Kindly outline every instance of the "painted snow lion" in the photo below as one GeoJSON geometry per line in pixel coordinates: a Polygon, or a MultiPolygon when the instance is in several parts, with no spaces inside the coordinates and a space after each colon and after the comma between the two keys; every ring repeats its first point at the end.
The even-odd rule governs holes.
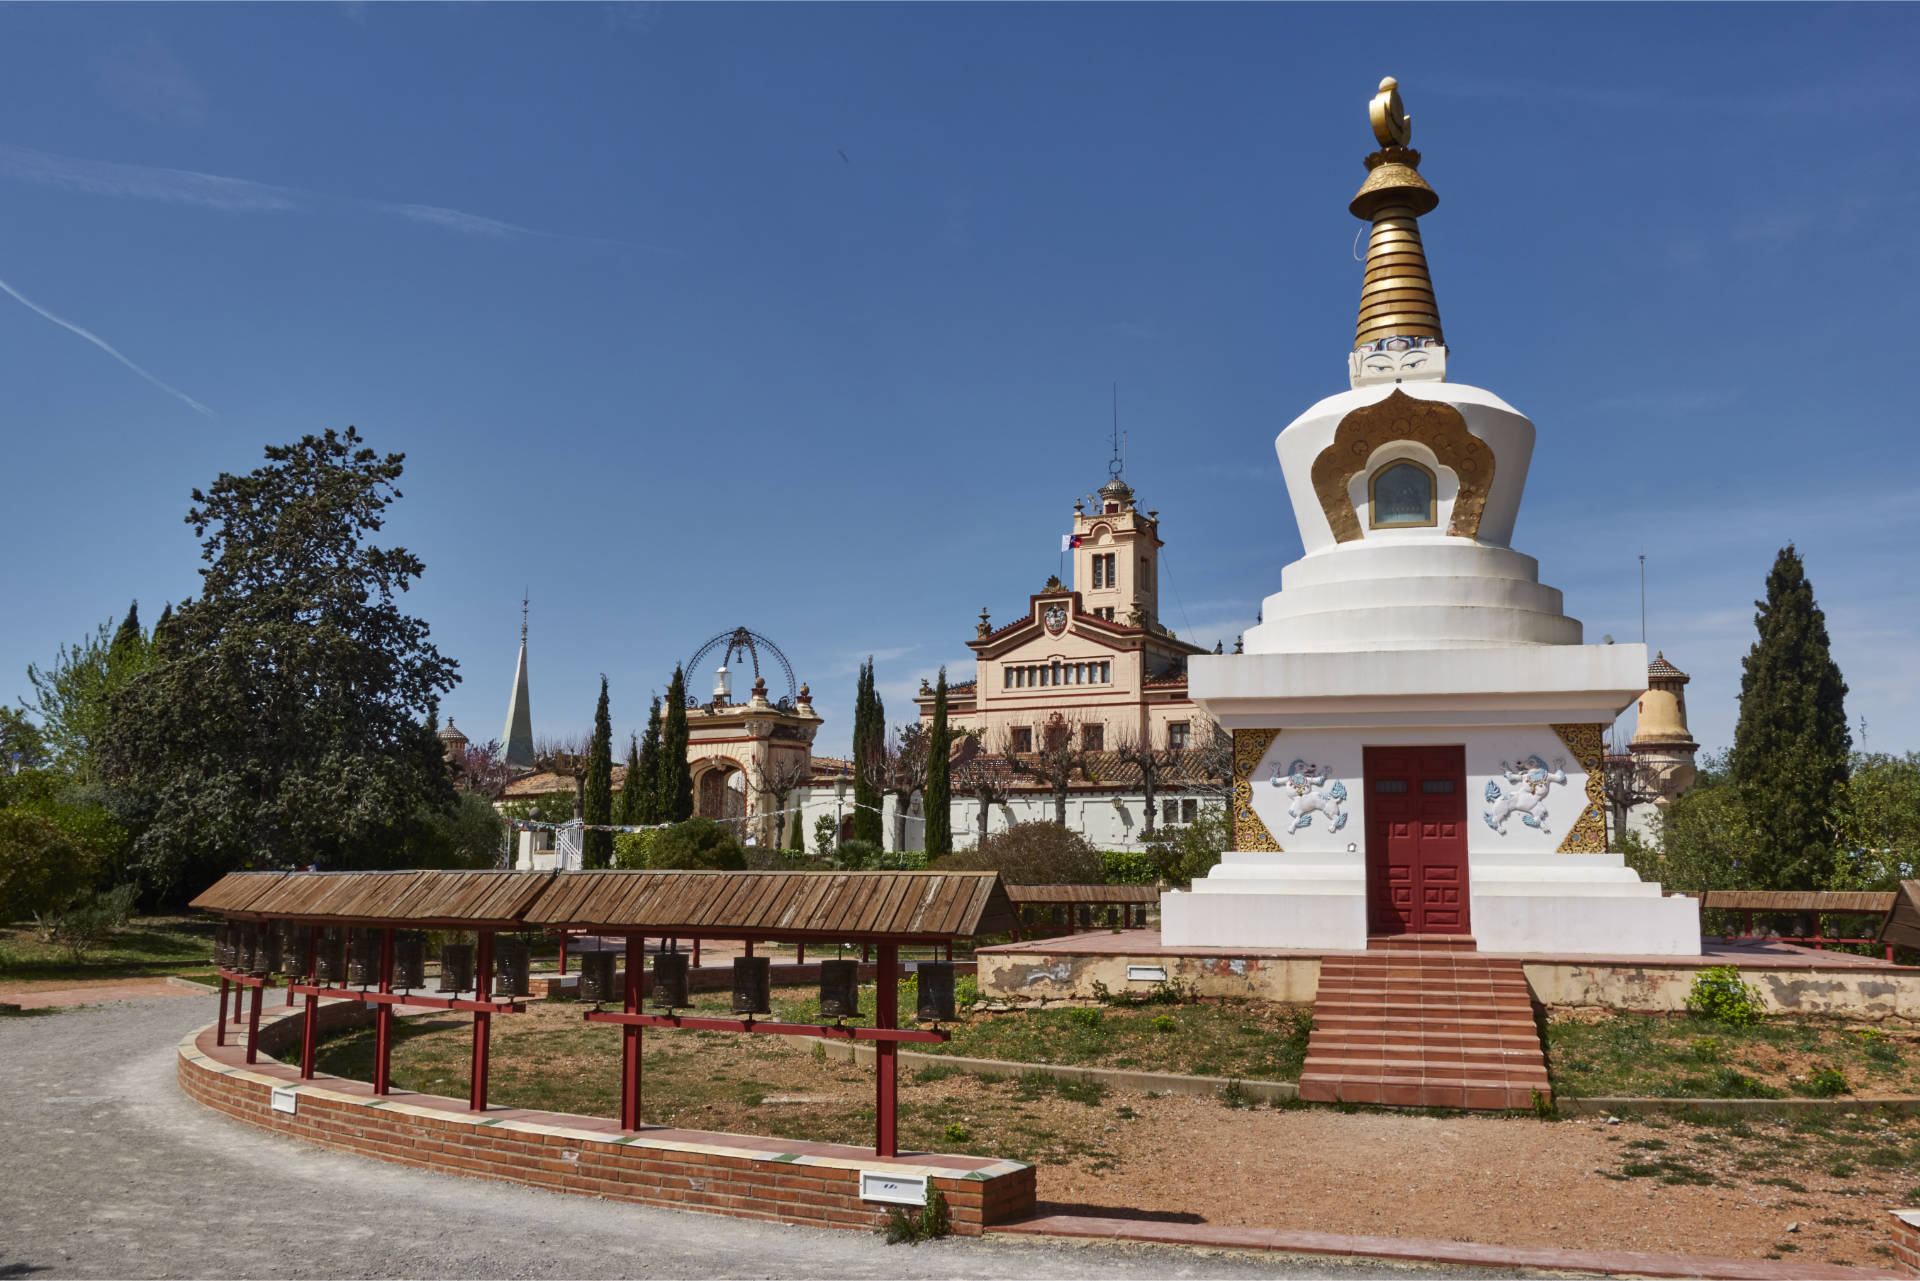
{"type": "Polygon", "coordinates": [[[1552,785],[1566,785],[1567,777],[1562,766],[1549,767],[1539,755],[1530,755],[1522,762],[1502,763],[1501,768],[1508,785],[1504,792],[1498,780],[1489,779],[1485,791],[1485,798],[1493,807],[1482,815],[1488,827],[1505,836],[1507,818],[1517,814],[1524,825],[1546,833],[1548,813],[1546,804],[1552,785]]]}
{"type": "Polygon", "coordinates": [[[1311,825],[1312,814],[1319,813],[1327,818],[1330,832],[1339,832],[1349,818],[1344,808],[1348,794],[1343,782],[1336,779],[1328,786],[1327,772],[1323,767],[1296,759],[1283,771],[1276,769],[1270,781],[1275,788],[1290,788],[1294,795],[1287,808],[1290,824],[1286,831],[1290,834],[1311,825]]]}

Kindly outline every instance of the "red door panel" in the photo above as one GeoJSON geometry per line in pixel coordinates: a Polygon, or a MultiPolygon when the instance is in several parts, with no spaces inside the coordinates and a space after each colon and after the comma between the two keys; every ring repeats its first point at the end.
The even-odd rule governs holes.
{"type": "Polygon", "coordinates": [[[1367,824],[1367,864],[1370,931],[1377,934],[1470,932],[1463,747],[1366,748],[1364,754],[1367,824]]]}

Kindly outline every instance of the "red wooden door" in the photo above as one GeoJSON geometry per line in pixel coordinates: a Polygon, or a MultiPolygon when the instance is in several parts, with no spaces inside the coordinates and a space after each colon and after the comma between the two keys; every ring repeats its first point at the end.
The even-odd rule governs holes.
{"type": "Polygon", "coordinates": [[[1464,751],[1459,745],[1438,747],[1368,748],[1364,750],[1367,826],[1367,860],[1370,933],[1463,934],[1470,932],[1464,751]]]}

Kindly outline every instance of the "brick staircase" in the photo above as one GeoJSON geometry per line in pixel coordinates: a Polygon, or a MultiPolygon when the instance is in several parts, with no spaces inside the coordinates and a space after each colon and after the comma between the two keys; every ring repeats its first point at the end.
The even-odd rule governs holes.
{"type": "Polygon", "coordinates": [[[1498,1110],[1532,1107],[1534,1094],[1551,1098],[1544,1057],[1521,962],[1483,958],[1472,951],[1472,939],[1455,936],[1443,940],[1407,936],[1370,941],[1368,953],[1323,957],[1310,1040],[1300,1082],[1300,1098],[1311,1101],[1498,1110]]]}

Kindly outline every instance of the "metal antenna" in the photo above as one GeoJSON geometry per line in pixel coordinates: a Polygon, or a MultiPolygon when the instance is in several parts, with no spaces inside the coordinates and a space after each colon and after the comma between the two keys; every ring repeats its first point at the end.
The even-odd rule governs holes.
{"type": "Polygon", "coordinates": [[[1642,642],[1644,647],[1647,640],[1646,615],[1646,556],[1644,552],[1639,555],[1640,571],[1641,620],[1642,626],[1642,642]]]}
{"type": "Polygon", "coordinates": [[[528,627],[528,607],[530,592],[530,588],[523,588],[523,608],[522,639],[523,647],[527,639],[528,627]]]}
{"type": "Polygon", "coordinates": [[[1112,384],[1113,408],[1113,423],[1112,454],[1109,467],[1111,479],[1119,479],[1123,476],[1124,470],[1119,431],[1117,425],[1117,381],[1112,384]]]}

